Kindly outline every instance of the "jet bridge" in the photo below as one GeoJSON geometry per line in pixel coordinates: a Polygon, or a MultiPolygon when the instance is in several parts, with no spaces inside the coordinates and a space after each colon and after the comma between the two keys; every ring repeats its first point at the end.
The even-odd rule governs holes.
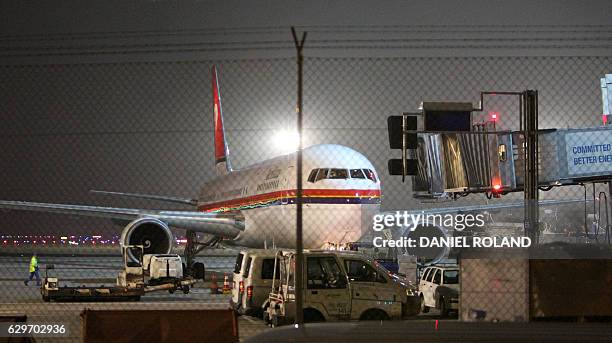
{"type": "MultiPolygon", "coordinates": [[[[389,160],[389,171],[391,175],[402,175],[402,182],[407,175],[412,175],[412,196],[433,199],[447,197],[455,198],[472,193],[484,193],[489,197],[497,197],[510,192],[524,192],[525,230],[537,242],[539,219],[539,191],[558,186],[600,182],[608,182],[609,194],[612,194],[612,129],[606,126],[612,103],[612,75],[606,75],[601,81],[603,108],[602,127],[571,129],[553,129],[539,130],[538,125],[538,90],[526,90],[522,92],[484,91],[480,93],[480,104],[475,107],[470,103],[448,102],[422,102],[419,113],[405,113],[401,116],[389,116],[388,121],[390,149],[402,149],[402,158],[389,160]],[[519,130],[498,131],[495,126],[498,114],[491,111],[492,121],[473,123],[472,113],[484,111],[484,96],[509,96],[518,98],[519,130]]],[[[595,201],[595,187],[592,195],[595,201]]],[[[602,198],[607,201],[607,195],[602,198]]]]}
{"type": "MultiPolygon", "coordinates": [[[[486,125],[479,125],[469,132],[435,133],[419,133],[416,154],[418,169],[412,183],[413,193],[417,197],[437,198],[451,195],[483,192],[493,194],[502,194],[510,192],[523,191],[525,187],[525,139],[522,131],[487,131],[486,125]]],[[[607,126],[590,128],[538,130],[538,187],[549,187],[612,180],[612,128],[607,126]]]]}
{"type": "Polygon", "coordinates": [[[470,103],[426,103],[422,105],[424,131],[416,131],[417,148],[412,151],[412,158],[417,161],[412,184],[414,197],[436,198],[482,192],[492,196],[497,196],[510,192],[525,191],[527,200],[537,200],[537,190],[557,186],[581,184],[587,182],[607,182],[612,180],[612,129],[607,125],[612,105],[612,74],[607,74],[601,81],[603,125],[599,127],[538,130],[538,108],[537,91],[513,92],[482,92],[478,108],[468,109],[470,103]],[[493,121],[474,124],[466,113],[484,110],[484,95],[519,96],[520,131],[496,131],[495,126],[496,117],[493,121]],[[461,130],[454,129],[458,126],[453,121],[460,121],[465,124],[461,130]],[[431,126],[431,112],[438,115],[433,117],[437,125],[431,126]],[[440,131],[439,126],[448,131],[440,131]]]}

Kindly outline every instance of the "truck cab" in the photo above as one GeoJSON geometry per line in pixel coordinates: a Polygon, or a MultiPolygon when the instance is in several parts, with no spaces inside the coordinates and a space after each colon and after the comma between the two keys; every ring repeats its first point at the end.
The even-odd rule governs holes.
{"type": "MultiPolygon", "coordinates": [[[[304,322],[340,321],[345,320],[382,320],[397,319],[418,313],[418,297],[411,287],[390,276],[388,272],[361,253],[333,251],[313,251],[304,251],[304,322]]],[[[266,313],[263,318],[273,326],[293,321],[295,310],[295,252],[286,253],[280,252],[275,260],[280,264],[280,278],[278,282],[274,280],[266,313]]]]}

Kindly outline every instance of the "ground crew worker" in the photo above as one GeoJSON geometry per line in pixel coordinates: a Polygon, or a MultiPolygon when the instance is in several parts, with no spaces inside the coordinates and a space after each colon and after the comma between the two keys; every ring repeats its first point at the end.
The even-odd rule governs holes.
{"type": "Polygon", "coordinates": [[[40,286],[41,282],[39,271],[38,262],[36,253],[33,253],[30,263],[29,270],[29,279],[25,280],[24,283],[27,287],[29,281],[30,281],[35,277],[36,277],[37,285],[40,286]]]}

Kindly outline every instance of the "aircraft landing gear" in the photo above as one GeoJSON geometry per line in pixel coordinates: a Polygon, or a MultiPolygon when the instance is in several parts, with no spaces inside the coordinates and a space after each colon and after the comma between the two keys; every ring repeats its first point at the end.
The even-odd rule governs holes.
{"type": "Polygon", "coordinates": [[[205,280],[205,266],[203,263],[194,261],[195,255],[205,248],[211,246],[215,245],[219,240],[218,238],[214,237],[210,240],[206,242],[199,242],[197,239],[197,234],[191,230],[187,230],[187,241],[186,246],[184,251],[185,263],[185,273],[197,279],[205,280]]]}
{"type": "Polygon", "coordinates": [[[197,279],[202,279],[204,282],[205,278],[205,267],[203,263],[199,262],[194,262],[191,269],[192,273],[192,276],[197,279]]]}

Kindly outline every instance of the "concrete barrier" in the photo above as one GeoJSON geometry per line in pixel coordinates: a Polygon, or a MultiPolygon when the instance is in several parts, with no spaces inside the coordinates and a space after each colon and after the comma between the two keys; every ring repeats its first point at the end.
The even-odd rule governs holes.
{"type": "Polygon", "coordinates": [[[237,317],[235,311],[230,309],[224,310],[94,310],[86,309],[81,313],[83,329],[83,342],[211,342],[220,343],[231,342],[239,342],[237,317]]]}

